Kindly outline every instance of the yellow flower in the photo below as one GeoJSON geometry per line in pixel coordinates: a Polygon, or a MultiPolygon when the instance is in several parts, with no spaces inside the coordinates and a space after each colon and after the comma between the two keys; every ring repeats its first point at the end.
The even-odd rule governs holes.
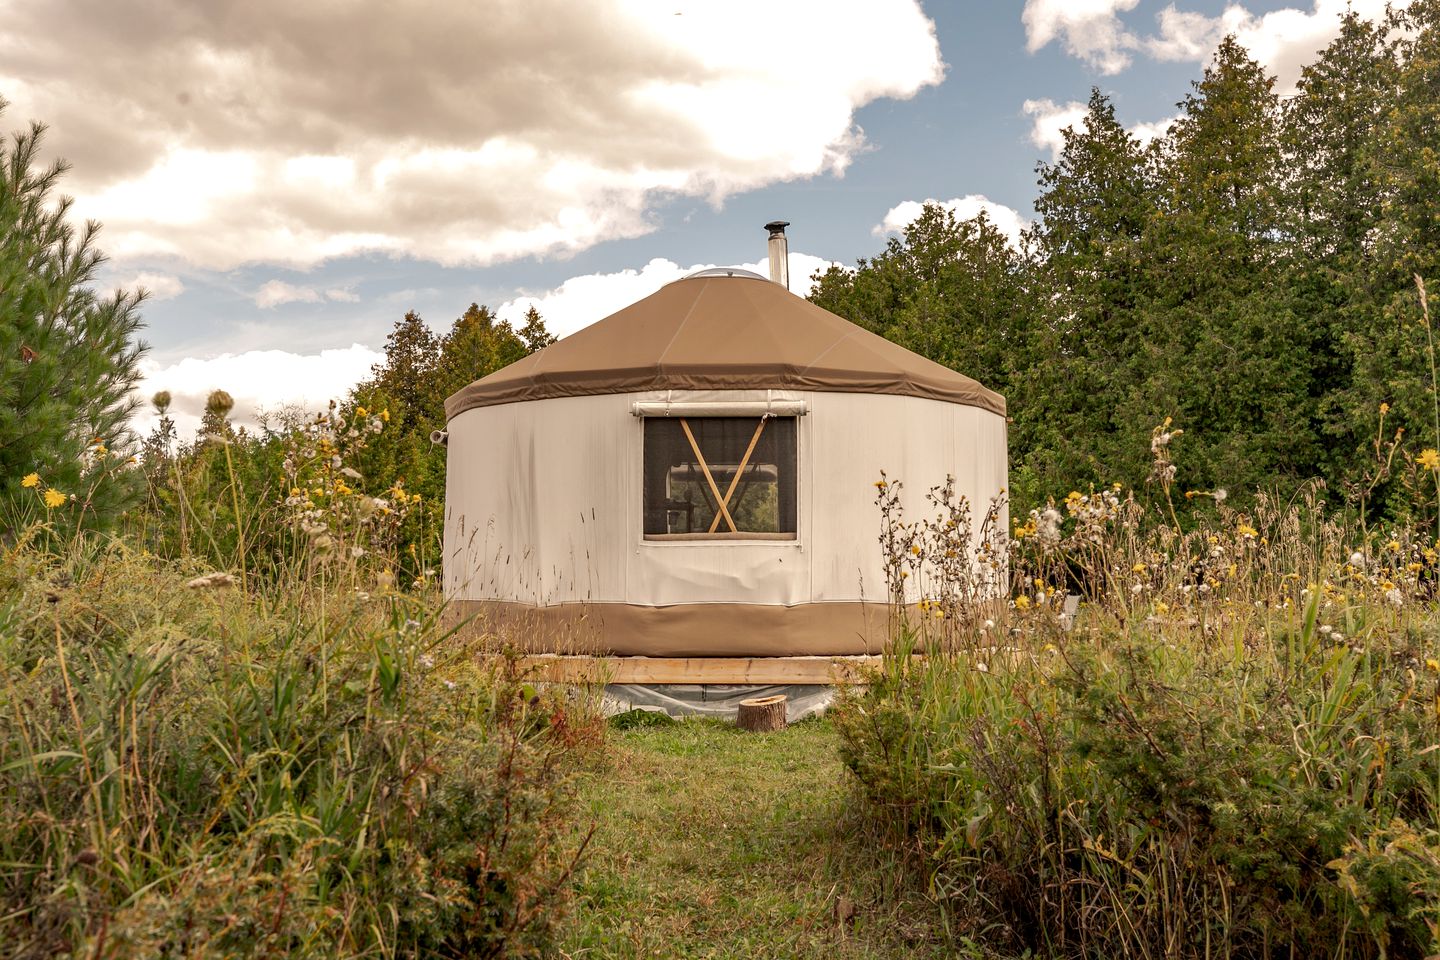
{"type": "Polygon", "coordinates": [[[1132,573],[1144,573],[1147,569],[1146,564],[1142,563],[1136,563],[1132,568],[1132,573]]]}
{"type": "Polygon", "coordinates": [[[1017,610],[1023,610],[1029,607],[1031,602],[1028,596],[1022,594],[1014,598],[1014,605],[1017,610]]]}
{"type": "Polygon", "coordinates": [[[368,413],[367,409],[363,406],[357,406],[355,412],[357,416],[362,417],[366,417],[368,413]]]}
{"type": "Polygon", "coordinates": [[[913,555],[918,556],[922,553],[921,549],[919,545],[912,545],[911,552],[913,555]]]}
{"type": "Polygon", "coordinates": [[[66,501],[66,495],[53,488],[47,488],[44,494],[44,500],[46,507],[52,509],[63,505],[66,501]]]}
{"type": "Polygon", "coordinates": [[[390,419],[390,414],[387,408],[383,408],[379,415],[382,420],[383,421],[388,423],[390,419]]]}
{"type": "Polygon", "coordinates": [[[1169,612],[1168,604],[1158,601],[1154,605],[1154,612],[1158,615],[1163,615],[1169,612]]]}
{"type": "Polygon", "coordinates": [[[1401,544],[1396,540],[1392,540],[1388,542],[1387,547],[1391,552],[1399,553],[1401,550],[1401,544]]]}
{"type": "Polygon", "coordinates": [[[1440,673],[1440,662],[1432,658],[1426,659],[1426,668],[1433,672],[1440,673]]]}
{"type": "Polygon", "coordinates": [[[31,472],[24,477],[21,481],[22,488],[33,488],[39,485],[40,479],[38,473],[31,472]]]}
{"type": "Polygon", "coordinates": [[[1255,538],[1258,534],[1258,530],[1247,524],[1243,523],[1238,525],[1237,530],[1237,534],[1242,537],[1255,538]]]}
{"type": "Polygon", "coordinates": [[[1390,408],[1389,404],[1382,402],[1379,407],[1379,411],[1381,415],[1387,414],[1389,412],[1390,408]]]}
{"type": "Polygon", "coordinates": [[[1429,448],[1422,451],[1417,460],[1418,465],[1422,467],[1433,471],[1440,470],[1440,452],[1433,448],[1429,448]]]}

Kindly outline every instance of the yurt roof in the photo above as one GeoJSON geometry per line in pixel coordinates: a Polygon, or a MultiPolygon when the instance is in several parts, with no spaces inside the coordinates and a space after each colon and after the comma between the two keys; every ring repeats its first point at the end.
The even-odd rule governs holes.
{"type": "Polygon", "coordinates": [[[743,271],[708,271],[666,285],[655,293],[555,343],[461,389],[445,402],[448,419],[476,407],[550,398],[663,390],[775,389],[905,395],[979,407],[1003,416],[1005,399],[970,378],[894,344],[790,292],[778,284],[743,271]]]}

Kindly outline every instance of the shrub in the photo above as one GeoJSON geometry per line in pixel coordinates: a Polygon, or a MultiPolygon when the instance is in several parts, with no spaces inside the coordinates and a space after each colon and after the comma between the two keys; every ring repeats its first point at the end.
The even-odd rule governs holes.
{"type": "Polygon", "coordinates": [[[570,784],[578,763],[603,728],[592,714],[525,685],[504,666],[483,666],[475,648],[443,633],[421,596],[360,600],[352,593],[308,594],[305,606],[240,591],[229,574],[194,577],[118,543],[82,542],[61,559],[21,544],[0,564],[0,819],[0,941],[19,956],[67,953],[124,957],[264,955],[498,956],[542,951],[564,911],[576,858],[570,784]]]}
{"type": "Polygon", "coordinates": [[[1421,531],[1396,527],[1369,540],[1324,514],[1316,498],[1235,514],[1221,504],[1187,531],[1150,519],[1133,497],[1105,491],[1071,497],[1018,522],[1021,544],[1007,548],[1013,599],[985,607],[952,595],[995,573],[993,538],[975,538],[942,493],[938,519],[911,523],[889,510],[882,529],[892,568],[922,598],[894,614],[898,641],[865,693],[847,695],[836,714],[844,758],[874,819],[886,825],[966,926],[1000,948],[1063,956],[1428,956],[1440,950],[1440,847],[1435,808],[1440,781],[1440,663],[1433,648],[1435,548],[1421,531]],[[1072,626],[1059,601],[1071,590],[1085,595],[1072,626]],[[933,565],[937,557],[974,575],[962,586],[933,565]],[[908,656],[923,639],[927,657],[908,656]]]}

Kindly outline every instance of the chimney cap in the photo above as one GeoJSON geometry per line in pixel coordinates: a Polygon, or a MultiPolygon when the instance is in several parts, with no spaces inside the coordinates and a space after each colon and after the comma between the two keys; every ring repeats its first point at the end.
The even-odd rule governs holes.
{"type": "Polygon", "coordinates": [[[790,221],[777,220],[768,222],[765,226],[771,236],[783,235],[786,227],[790,225],[790,221]]]}

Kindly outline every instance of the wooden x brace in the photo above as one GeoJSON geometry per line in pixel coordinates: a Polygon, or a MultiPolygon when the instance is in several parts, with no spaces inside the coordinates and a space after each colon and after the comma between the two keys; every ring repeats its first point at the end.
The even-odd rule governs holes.
{"type": "Polygon", "coordinates": [[[768,416],[764,416],[760,421],[723,497],[720,493],[717,484],[685,418],[680,418],[680,423],[718,507],[717,513],[713,519],[708,532],[715,533],[722,517],[733,534],[739,531],[728,509],[729,502],[734,492],[763,431],[768,416]]]}

